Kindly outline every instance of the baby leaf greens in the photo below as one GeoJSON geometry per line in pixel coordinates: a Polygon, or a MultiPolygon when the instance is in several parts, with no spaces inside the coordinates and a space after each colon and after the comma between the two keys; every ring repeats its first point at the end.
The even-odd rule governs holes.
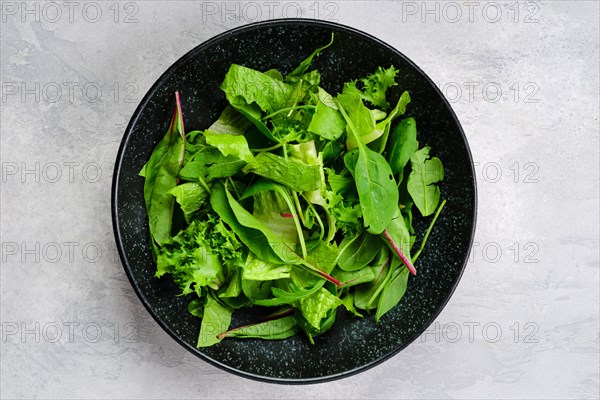
{"type": "Polygon", "coordinates": [[[189,302],[189,314],[201,319],[198,347],[212,346],[227,338],[272,340],[289,338],[302,330],[311,343],[333,325],[340,307],[358,317],[372,314],[378,322],[399,303],[407,290],[410,275],[416,275],[415,264],[442,210],[440,182],[444,176],[442,163],[427,145],[419,149],[417,123],[413,117],[401,119],[412,101],[408,92],[398,92],[397,69],[381,67],[368,76],[344,84],[342,93],[332,95],[320,87],[321,75],[311,64],[334,43],[333,34],[330,43],[318,48],[286,75],[276,70],[260,71],[249,66],[231,65],[220,87],[229,103],[216,121],[206,129],[185,132],[181,96],[175,92],[175,111],[166,132],[141,172],[152,250],[157,265],[156,278],[169,275],[189,302]],[[254,305],[268,312],[253,324],[231,327],[235,315],[254,305]],[[416,232],[412,221],[435,214],[426,232],[416,232]],[[420,236],[418,251],[412,248],[420,236]]]}

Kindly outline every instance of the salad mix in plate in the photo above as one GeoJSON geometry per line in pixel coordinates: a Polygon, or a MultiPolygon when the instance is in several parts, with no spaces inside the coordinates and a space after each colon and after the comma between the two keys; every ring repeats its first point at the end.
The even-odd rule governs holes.
{"type": "Polygon", "coordinates": [[[397,85],[395,67],[379,68],[367,77],[345,83],[340,94],[327,93],[320,85],[320,72],[310,67],[313,59],[334,42],[317,49],[286,76],[274,69],[263,72],[232,63],[220,86],[229,104],[208,129],[186,131],[179,93],[175,93],[176,107],[167,132],[139,174],[144,177],[144,196],[148,216],[151,246],[157,265],[156,278],[169,274],[189,300],[188,312],[202,319],[197,347],[211,346],[226,338],[285,339],[303,330],[310,342],[333,326],[339,306],[360,318],[372,313],[377,321],[399,303],[406,291],[410,274],[416,274],[415,264],[444,205],[437,185],[444,177],[442,162],[417,142],[417,126],[414,118],[401,118],[411,100],[406,90],[392,103],[387,89],[397,85]],[[263,307],[265,316],[254,324],[230,328],[233,312],[243,313],[246,307],[263,307]],[[417,234],[413,228],[413,212],[432,219],[414,251],[417,234]]]}

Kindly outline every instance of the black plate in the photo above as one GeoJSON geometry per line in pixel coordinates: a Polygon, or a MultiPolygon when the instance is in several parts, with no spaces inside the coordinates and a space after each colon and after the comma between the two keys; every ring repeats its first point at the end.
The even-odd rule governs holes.
{"type": "MultiPolygon", "coordinates": [[[[112,190],[112,217],[117,245],[123,265],[134,289],[149,312],[162,327],[185,348],[205,360],[228,371],[251,378],[273,382],[304,383],[329,380],[347,376],[376,365],[397,353],[418,337],[430,325],[446,304],[457,285],[466,264],[474,233],[476,210],[476,190],[472,159],[464,133],[449,104],[431,80],[412,62],[398,51],[372,36],[342,25],[312,20],[291,19],[270,21],[245,26],[225,32],[196,47],[170,67],[151,88],[135,112],[125,132],[117,157],[112,190]],[[397,100],[400,90],[408,90],[413,100],[406,113],[416,118],[420,143],[431,145],[433,153],[442,159],[445,167],[445,179],[441,187],[442,195],[448,202],[417,264],[418,275],[410,279],[409,288],[401,303],[377,324],[372,317],[357,319],[340,310],[334,327],[310,345],[302,334],[280,341],[242,340],[228,339],[215,346],[199,350],[195,346],[201,321],[185,311],[189,299],[175,296],[179,291],[169,278],[153,279],[155,269],[148,244],[148,228],[143,197],[143,180],[138,173],[165,132],[174,106],[174,91],[180,90],[187,129],[205,129],[216,119],[226,103],[219,86],[230,64],[239,63],[260,70],[276,68],[285,73],[289,72],[315,48],[329,41],[331,32],[335,32],[335,42],[312,65],[322,73],[322,84],[331,94],[341,90],[343,82],[364,76],[379,67],[392,64],[398,68],[400,85],[392,93],[397,100]]],[[[422,236],[428,221],[417,219],[415,228],[422,236]]],[[[234,315],[233,327],[245,321],[234,315]]]]}

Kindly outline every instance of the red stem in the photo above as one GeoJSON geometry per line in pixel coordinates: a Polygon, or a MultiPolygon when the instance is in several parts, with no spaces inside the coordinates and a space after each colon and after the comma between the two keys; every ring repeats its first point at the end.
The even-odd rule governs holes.
{"type": "Polygon", "coordinates": [[[416,275],[416,269],[404,255],[400,249],[395,243],[387,231],[388,230],[384,230],[383,232],[385,237],[388,241],[396,253],[403,262],[407,267],[409,270],[411,274],[416,275]]]}

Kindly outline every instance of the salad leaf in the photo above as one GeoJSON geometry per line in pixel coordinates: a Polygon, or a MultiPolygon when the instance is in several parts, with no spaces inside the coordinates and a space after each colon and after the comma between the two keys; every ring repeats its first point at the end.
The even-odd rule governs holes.
{"type": "Polygon", "coordinates": [[[216,121],[207,129],[208,131],[220,134],[239,135],[243,135],[252,124],[250,121],[241,114],[232,106],[227,106],[216,121]]]}
{"type": "Polygon", "coordinates": [[[203,203],[208,196],[208,192],[201,184],[194,182],[189,182],[174,187],[167,192],[175,197],[185,215],[186,220],[189,220],[194,212],[200,209],[203,203]]]}
{"type": "Polygon", "coordinates": [[[260,153],[255,158],[256,162],[247,165],[243,170],[246,174],[250,172],[284,185],[296,191],[311,191],[319,189],[321,185],[320,180],[320,170],[318,165],[309,165],[303,162],[293,158],[286,158],[270,153],[260,153]]]}
{"type": "Polygon", "coordinates": [[[376,321],[379,321],[384,314],[385,314],[398,304],[406,292],[408,281],[409,271],[405,268],[396,268],[392,273],[389,283],[382,290],[375,317],[376,321]]]}
{"type": "Polygon", "coordinates": [[[328,140],[337,140],[343,133],[346,127],[346,124],[342,116],[337,109],[330,106],[319,100],[315,110],[315,113],[308,127],[308,131],[312,132],[328,140]]]}
{"type": "Polygon", "coordinates": [[[394,175],[400,174],[399,180],[402,180],[402,174],[403,169],[410,159],[411,155],[416,152],[418,148],[416,124],[414,118],[410,117],[401,121],[392,132],[391,140],[388,145],[389,150],[389,154],[388,158],[390,166],[394,175]]]}
{"type": "Polygon", "coordinates": [[[205,131],[204,134],[206,138],[206,143],[217,148],[224,156],[234,156],[247,163],[251,163],[256,162],[248,146],[248,144],[244,136],[227,134],[220,134],[209,131],[205,131]]]}
{"type": "Polygon", "coordinates": [[[380,250],[384,243],[376,236],[365,231],[353,238],[346,237],[340,244],[340,250],[337,261],[339,267],[345,271],[354,271],[362,269],[372,261],[380,250]]]}
{"type": "Polygon", "coordinates": [[[312,295],[300,300],[300,310],[302,315],[311,326],[320,331],[322,328],[321,322],[326,317],[330,310],[337,308],[342,302],[339,298],[329,292],[328,290],[322,288],[312,295]]]}
{"type": "Polygon", "coordinates": [[[382,155],[371,150],[361,143],[358,153],[347,153],[344,159],[355,180],[360,202],[360,207],[362,212],[364,225],[368,232],[374,234],[380,234],[390,223],[398,203],[398,193],[396,184],[390,166],[382,155]],[[357,157],[351,157],[352,154],[357,157]]]}
{"type": "Polygon", "coordinates": [[[276,264],[258,259],[250,253],[247,260],[246,264],[243,268],[243,272],[242,279],[249,280],[264,281],[268,281],[286,278],[290,277],[291,264],[276,264]]]}
{"type": "Polygon", "coordinates": [[[362,98],[370,102],[373,106],[385,109],[389,108],[389,103],[386,99],[386,92],[389,87],[397,85],[395,78],[398,72],[393,66],[386,69],[379,67],[377,71],[360,80],[363,86],[362,90],[357,88],[356,81],[350,82],[345,85],[353,90],[350,91],[359,93],[362,98]]]}
{"type": "Polygon", "coordinates": [[[222,339],[219,335],[223,332],[227,331],[231,323],[232,311],[230,308],[226,307],[220,303],[209,294],[206,299],[200,332],[198,338],[197,347],[207,347],[219,343],[222,339]]]}
{"type": "Polygon", "coordinates": [[[436,210],[440,197],[440,190],[438,186],[433,184],[443,180],[444,175],[443,166],[441,160],[436,157],[429,159],[430,147],[425,147],[414,153],[410,158],[412,169],[407,182],[407,188],[415,204],[423,216],[429,216],[436,210]]]}
{"type": "Polygon", "coordinates": [[[168,192],[177,185],[179,172],[181,168],[185,154],[185,135],[179,95],[176,91],[176,110],[172,118],[167,133],[155,149],[142,171],[145,177],[144,190],[144,195],[149,222],[150,236],[156,243],[161,244],[168,240],[171,234],[174,197],[168,192]]]}
{"type": "Polygon", "coordinates": [[[295,335],[300,329],[293,316],[286,316],[281,318],[271,320],[255,324],[238,327],[222,333],[219,338],[222,339],[227,337],[244,338],[254,338],[270,340],[284,339],[295,335]]]}
{"type": "Polygon", "coordinates": [[[259,106],[261,110],[268,113],[272,113],[281,109],[292,106],[293,100],[294,88],[290,85],[269,75],[241,65],[232,64],[227,73],[221,87],[231,105],[239,111],[240,105],[244,104],[248,105],[255,103],[259,106]]]}

